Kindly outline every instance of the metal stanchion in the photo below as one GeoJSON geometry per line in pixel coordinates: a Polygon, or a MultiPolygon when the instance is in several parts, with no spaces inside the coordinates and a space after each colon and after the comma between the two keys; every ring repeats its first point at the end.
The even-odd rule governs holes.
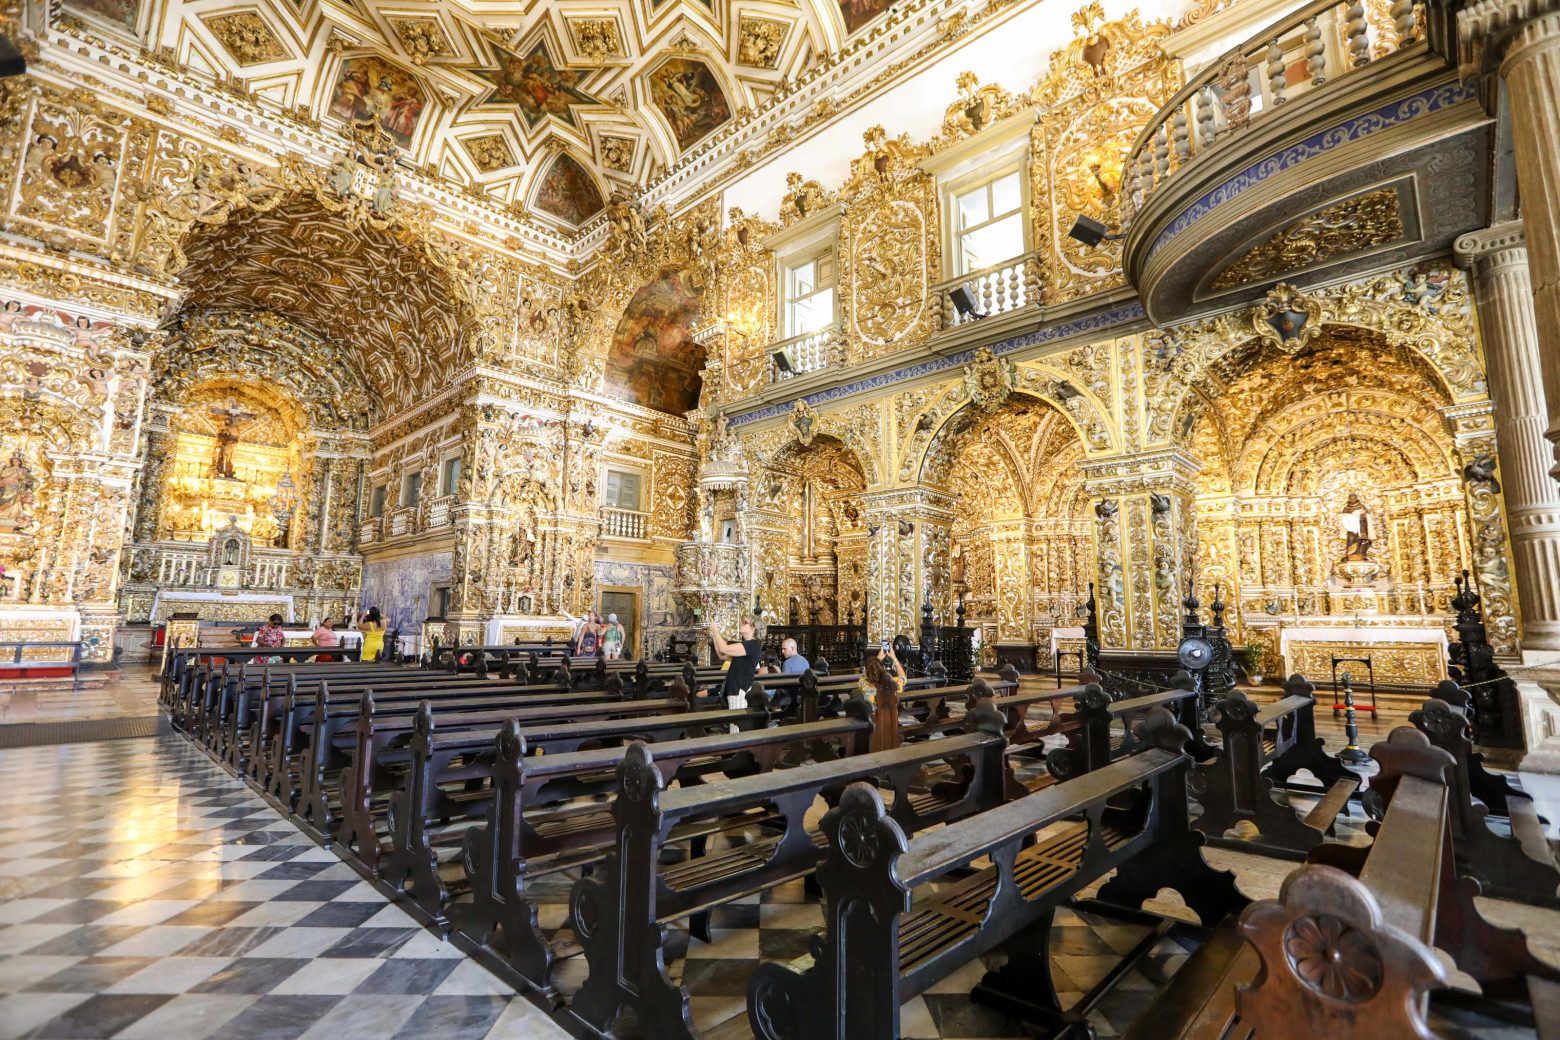
{"type": "Polygon", "coordinates": [[[1358,745],[1358,733],[1356,712],[1353,696],[1351,675],[1346,671],[1341,676],[1345,717],[1345,729],[1347,744],[1337,755],[1340,760],[1351,765],[1362,765],[1369,760],[1369,755],[1358,745]]]}

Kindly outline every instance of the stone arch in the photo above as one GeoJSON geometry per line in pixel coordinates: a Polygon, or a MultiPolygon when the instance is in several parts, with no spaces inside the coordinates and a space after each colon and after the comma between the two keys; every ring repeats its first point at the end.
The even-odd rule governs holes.
{"type": "Polygon", "coordinates": [[[1275,287],[1264,302],[1249,310],[1217,316],[1165,331],[1156,362],[1149,365],[1148,381],[1159,389],[1151,398],[1149,428],[1151,436],[1165,441],[1184,440],[1189,394],[1223,369],[1228,369],[1254,348],[1265,345],[1292,355],[1321,335],[1349,335],[1419,355],[1453,404],[1487,399],[1487,388],[1465,276],[1457,270],[1415,268],[1386,275],[1369,282],[1344,285],[1312,294],[1299,293],[1284,285],[1275,287]],[[1286,310],[1305,319],[1292,339],[1285,341],[1269,321],[1286,310]]]}
{"type": "MultiPolygon", "coordinates": [[[[1118,441],[1107,409],[1090,390],[1079,387],[1076,379],[1060,369],[1036,363],[1014,365],[1012,395],[1038,400],[1054,407],[1072,427],[1089,455],[1103,454],[1115,449],[1118,441]]],[[[920,479],[933,444],[964,415],[971,415],[982,410],[971,398],[965,380],[948,384],[932,395],[921,408],[907,414],[900,424],[899,441],[902,446],[899,459],[898,478],[905,482],[920,479]]]]}

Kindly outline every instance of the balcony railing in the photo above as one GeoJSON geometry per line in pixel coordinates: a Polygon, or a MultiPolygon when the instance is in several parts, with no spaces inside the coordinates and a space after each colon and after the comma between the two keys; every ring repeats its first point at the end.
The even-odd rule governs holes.
{"type": "MultiPolygon", "coordinates": [[[[1191,78],[1140,134],[1125,162],[1127,217],[1136,213],[1186,165],[1300,97],[1348,77],[1393,50],[1408,47],[1424,37],[1416,3],[1411,0],[1391,0],[1385,16],[1374,24],[1367,17],[1367,0],[1322,0],[1304,6],[1216,59],[1191,78]]],[[[1382,5],[1384,0],[1370,0],[1371,5],[1382,5]]]]}
{"type": "Polygon", "coordinates": [[[649,514],[644,512],[606,507],[601,510],[602,534],[607,537],[634,539],[644,539],[648,537],[649,525],[649,514]]]}
{"type": "Polygon", "coordinates": [[[359,544],[364,546],[372,544],[380,539],[382,535],[383,521],[383,516],[371,516],[361,520],[359,524],[359,544]]]}
{"type": "Polygon", "coordinates": [[[838,324],[832,323],[814,332],[806,333],[772,344],[770,348],[772,381],[778,381],[819,370],[833,364],[840,351],[840,332],[838,324]],[[773,358],[782,353],[788,359],[789,371],[773,358]]]}
{"type": "Polygon", "coordinates": [[[454,495],[446,495],[431,500],[427,504],[426,529],[434,529],[449,525],[451,517],[451,511],[454,500],[454,495]]]}
{"type": "Polygon", "coordinates": [[[398,536],[412,532],[415,526],[416,506],[398,507],[388,514],[388,536],[398,536]]]}
{"type": "Polygon", "coordinates": [[[1029,253],[986,268],[964,274],[939,284],[933,289],[944,329],[951,329],[979,319],[1039,305],[1041,285],[1040,265],[1037,253],[1029,253]],[[962,288],[964,295],[957,293],[962,288]]]}

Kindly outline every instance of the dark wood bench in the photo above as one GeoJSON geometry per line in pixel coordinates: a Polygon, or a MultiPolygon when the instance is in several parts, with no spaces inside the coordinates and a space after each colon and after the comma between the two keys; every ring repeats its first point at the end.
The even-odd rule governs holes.
{"type": "Polygon", "coordinates": [[[870,781],[894,793],[889,815],[910,834],[996,806],[1007,799],[1001,715],[984,702],[972,710],[968,734],[782,771],[664,792],[660,764],[662,747],[631,745],[618,770],[620,793],[614,801],[615,843],[597,875],[577,882],[570,899],[571,925],[583,948],[590,972],[569,1009],[593,1031],[608,1036],[621,1009],[631,1005],[645,1036],[691,1037],[686,992],[665,979],[665,923],[694,916],[693,934],[701,934],[697,919],[713,907],[813,873],[823,835],[807,826],[806,817],[816,801],[855,781],[870,781]],[[773,817],[757,840],[672,864],[662,862],[680,828],[702,821],[759,814],[773,807],[773,817]],[[956,761],[962,781],[918,793],[911,785],[930,762],[956,761]]]}
{"type": "MultiPolygon", "coordinates": [[[[1432,1024],[1432,994],[1450,985],[1451,977],[1435,950],[1441,948],[1494,999],[1525,993],[1539,1018],[1539,1036],[1555,1035],[1557,1009],[1548,1000],[1556,973],[1532,956],[1518,931],[1491,927],[1473,907],[1478,885],[1456,876],[1451,843],[1452,758],[1411,727],[1400,727],[1370,752],[1382,768],[1372,782],[1388,804],[1369,848],[1323,844],[1311,853],[1350,868],[1310,862],[1287,877],[1277,899],[1255,903],[1242,914],[1238,929],[1222,929],[1184,964],[1152,1009],[1126,1033],[1123,1040],[1159,1040],[1166,1037],[1234,1037],[1252,1040],[1309,1036],[1386,1038],[1438,1036],[1432,1024]]],[[[1479,1004],[1479,997],[1458,996],[1459,1004],[1479,1004]]]]}
{"type": "Polygon", "coordinates": [[[1240,848],[1255,848],[1271,855],[1301,858],[1328,835],[1359,785],[1359,778],[1340,769],[1330,770],[1319,761],[1327,758],[1314,735],[1314,702],[1309,683],[1294,675],[1286,685],[1286,696],[1271,705],[1259,706],[1238,690],[1228,695],[1215,708],[1216,724],[1223,739],[1216,757],[1194,769],[1193,784],[1202,812],[1196,825],[1214,843],[1240,848]],[[1332,777],[1319,803],[1302,818],[1294,808],[1273,798],[1274,776],[1286,777],[1302,766],[1332,777]],[[1258,838],[1226,838],[1226,833],[1243,822],[1257,828],[1258,838]],[[1269,767],[1284,765],[1270,773],[1269,767]]]}
{"type": "MultiPolygon", "coordinates": [[[[478,887],[462,868],[481,859],[468,843],[468,822],[493,821],[491,813],[514,825],[519,847],[507,846],[498,857],[500,870],[515,859],[585,853],[595,859],[612,837],[611,809],[588,798],[613,791],[624,747],[606,747],[560,754],[523,757],[517,782],[502,786],[495,771],[500,742],[490,734],[468,731],[447,738],[435,733],[432,713],[420,713],[411,748],[412,760],[402,784],[390,795],[390,848],[382,863],[382,877],[390,888],[408,895],[435,926],[447,929],[451,882],[478,887]],[[556,812],[535,811],[560,806],[556,812]]],[[[723,733],[657,744],[656,762],[665,782],[697,782],[710,774],[739,775],[770,771],[791,748],[833,746],[837,757],[865,752],[871,724],[858,712],[841,719],[723,733]]],[[[499,880],[490,888],[483,878],[483,892],[512,890],[514,879],[499,880]]]]}
{"type": "Polygon", "coordinates": [[[1420,709],[1410,714],[1409,721],[1429,738],[1432,744],[1452,754],[1457,763],[1457,788],[1482,802],[1494,817],[1535,816],[1531,796],[1511,784],[1506,777],[1492,772],[1485,767],[1483,754],[1475,750],[1469,710],[1472,704],[1472,695],[1453,681],[1445,680],[1432,689],[1430,697],[1420,709]],[[1512,801],[1523,803],[1512,807],[1512,801]]]}
{"type": "Polygon", "coordinates": [[[1048,950],[1055,907],[1114,868],[1118,877],[1101,889],[1101,897],[1140,906],[1140,893],[1175,887],[1208,925],[1245,905],[1229,872],[1214,871],[1201,860],[1200,839],[1188,826],[1185,779],[1192,760],[1182,750],[1191,734],[1162,708],[1150,711],[1142,727],[1142,751],[1071,780],[910,839],[891,817],[876,789],[855,783],[823,820],[828,843],[817,871],[825,896],[826,933],[801,965],[760,964],[748,990],[749,1025],[760,1040],[864,1040],[900,1037],[900,1005],[989,950],[1006,944],[1009,961],[1000,971],[988,972],[974,995],[981,1001],[1061,1013],[1050,972],[1048,950]]]}
{"type": "Polygon", "coordinates": [[[160,681],[159,702],[162,707],[169,707],[178,696],[188,696],[182,684],[189,678],[192,668],[203,659],[207,661],[241,662],[276,657],[286,661],[303,661],[328,652],[342,659],[339,663],[359,660],[361,647],[345,648],[290,647],[272,648],[240,647],[178,647],[169,651],[160,681]]]}
{"type": "MultiPolygon", "coordinates": [[[[435,711],[432,722],[442,739],[464,731],[477,731],[476,740],[491,745],[496,729],[512,720],[524,726],[529,753],[555,754],[580,750],[589,745],[612,745],[637,736],[646,739],[676,739],[735,725],[745,729],[769,720],[766,712],[690,712],[685,697],[646,700],[474,710],[458,705],[435,711]]],[[[335,755],[348,763],[339,772],[340,829],[335,838],[372,874],[378,871],[382,850],[380,831],[389,794],[402,780],[412,761],[411,747],[418,722],[416,715],[377,716],[371,693],[363,693],[354,722],[334,733],[335,755]]],[[[329,805],[322,809],[322,818],[329,820],[329,805]]]]}

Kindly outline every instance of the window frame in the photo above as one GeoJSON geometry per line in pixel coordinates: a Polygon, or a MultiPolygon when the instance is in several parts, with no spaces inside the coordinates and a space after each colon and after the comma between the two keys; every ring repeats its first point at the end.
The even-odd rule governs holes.
{"type": "Polygon", "coordinates": [[[782,338],[787,340],[814,333],[839,320],[839,264],[837,240],[832,238],[821,244],[814,244],[811,248],[798,250],[780,259],[781,283],[780,301],[782,338]],[[796,304],[818,296],[825,292],[830,294],[829,318],[816,329],[801,330],[795,319],[796,304]],[[827,259],[829,271],[827,284],[821,284],[823,279],[815,277],[813,290],[798,297],[794,290],[794,273],[811,263],[816,269],[827,259]]]}
{"type": "Polygon", "coordinates": [[[649,475],[644,470],[619,464],[603,463],[600,481],[600,505],[604,508],[636,513],[645,512],[644,506],[650,485],[649,475]],[[609,488],[613,474],[631,477],[637,482],[636,504],[631,507],[619,505],[609,500],[609,488]]]}
{"type": "Polygon", "coordinates": [[[400,503],[400,508],[412,508],[417,506],[421,500],[422,482],[423,475],[421,470],[415,470],[404,475],[401,482],[400,503]]]}
{"type": "Polygon", "coordinates": [[[388,482],[382,482],[371,486],[369,493],[368,514],[369,518],[378,518],[384,516],[388,499],[388,482]]]}
{"type": "Polygon", "coordinates": [[[948,232],[947,249],[949,268],[957,278],[1029,253],[1033,248],[1030,223],[1026,216],[1031,210],[1027,177],[1027,149],[1016,153],[1008,152],[980,168],[947,183],[944,193],[948,232]],[[1009,256],[996,258],[981,267],[966,267],[964,241],[967,236],[1017,215],[1021,239],[1019,251],[1009,256]],[[991,216],[992,186],[1010,176],[1016,176],[1018,191],[1017,206],[997,216],[991,216]],[[986,192],[987,216],[985,220],[970,227],[962,227],[959,200],[982,188],[986,192]]]}
{"type": "Polygon", "coordinates": [[[458,452],[446,456],[440,460],[439,471],[439,495],[446,496],[454,494],[460,478],[461,456],[458,452]],[[451,471],[453,467],[453,479],[451,479],[451,471]]]}

